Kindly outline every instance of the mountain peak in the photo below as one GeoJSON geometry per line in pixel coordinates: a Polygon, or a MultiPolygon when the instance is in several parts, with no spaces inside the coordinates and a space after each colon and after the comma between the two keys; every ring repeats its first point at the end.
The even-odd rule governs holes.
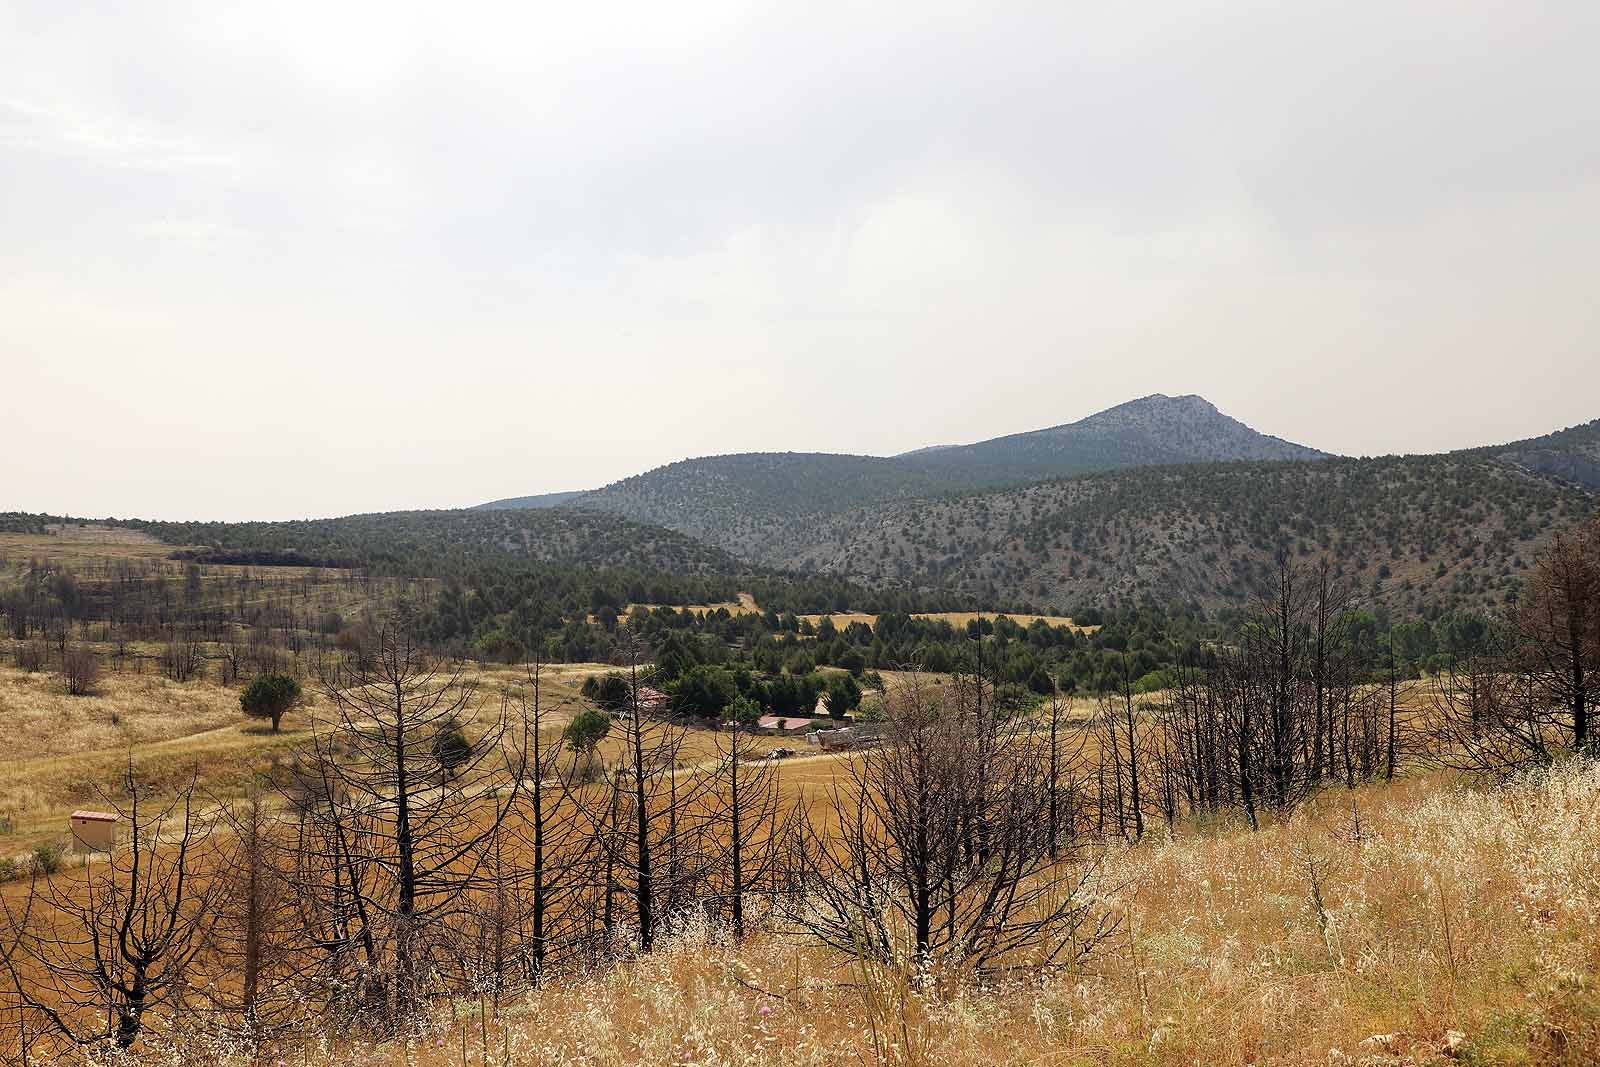
{"type": "Polygon", "coordinates": [[[1329,454],[1260,432],[1218,410],[1210,401],[1196,394],[1172,395],[1157,393],[1124,402],[1070,423],[958,447],[914,453],[901,458],[947,467],[974,465],[989,471],[1011,468],[1012,480],[1041,479],[1100,469],[1140,465],[1247,460],[1312,460],[1326,458],[1329,454]]]}
{"type": "Polygon", "coordinates": [[[1154,394],[1125,402],[1072,423],[966,445],[936,447],[891,458],[807,453],[759,453],[687,459],[612,484],[572,500],[574,506],[612,512],[686,533],[749,558],[764,559],[777,552],[775,530],[802,529],[824,516],[879,503],[1067,478],[1086,473],[1131,467],[1247,460],[1314,460],[1326,458],[1323,452],[1260,433],[1221,412],[1203,396],[1154,394]]]}
{"type": "Polygon", "coordinates": [[[1167,418],[1176,417],[1225,417],[1211,402],[1196,394],[1173,396],[1160,393],[1154,393],[1113,406],[1067,425],[1086,425],[1096,421],[1136,415],[1167,418]]]}

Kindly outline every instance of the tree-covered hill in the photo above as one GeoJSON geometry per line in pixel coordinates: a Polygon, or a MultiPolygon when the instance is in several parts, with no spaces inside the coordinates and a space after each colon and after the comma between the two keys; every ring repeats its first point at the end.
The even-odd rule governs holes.
{"type": "Polygon", "coordinates": [[[1420,610],[1427,606],[1493,607],[1516,595],[1526,566],[1554,530],[1590,513],[1594,505],[1589,492],[1482,455],[1457,454],[1297,463],[1244,463],[1120,470],[1019,488],[860,508],[769,543],[778,563],[873,583],[901,583],[913,588],[941,588],[999,607],[1072,609],[1085,604],[1196,603],[1213,608],[1245,602],[1282,548],[1301,555],[1329,552],[1339,569],[1399,611],[1420,610]]]}
{"type": "Polygon", "coordinates": [[[1155,394],[1108,409],[1073,423],[967,445],[924,450],[903,457],[934,473],[949,472],[971,482],[992,485],[1058,478],[1092,471],[1132,466],[1241,460],[1310,460],[1327,458],[1327,453],[1261,433],[1226,415],[1202,397],[1155,394]]]}
{"type": "Polygon", "coordinates": [[[1504,461],[1526,469],[1549,475],[1591,489],[1600,490],[1600,419],[1549,434],[1479,451],[1486,452],[1504,461]]]}
{"type": "Polygon", "coordinates": [[[753,560],[772,560],[769,544],[778,528],[805,527],[863,505],[1019,484],[1101,470],[1143,465],[1236,460],[1313,460],[1327,454],[1264,435],[1227,416],[1198,396],[1170,397],[1157,394],[1129,402],[1074,423],[967,445],[925,449],[892,458],[815,453],[754,453],[690,459],[660,467],[582,496],[576,504],[675,529],[753,560]]]}
{"type": "Polygon", "coordinates": [[[620,481],[581,498],[581,506],[673,529],[750,559],[764,559],[762,545],[780,528],[806,524],[855,506],[889,500],[933,495],[968,486],[965,482],[929,474],[899,460],[861,456],[806,453],[754,453],[684,460],[620,481]]]}
{"type": "Polygon", "coordinates": [[[571,502],[584,495],[584,490],[556,492],[500,499],[476,506],[480,509],[535,509],[560,507],[571,502]]]}
{"type": "Polygon", "coordinates": [[[367,567],[386,574],[439,575],[467,565],[522,562],[598,568],[619,568],[684,575],[731,575],[748,568],[723,551],[670,530],[638,523],[613,515],[567,509],[478,510],[473,509],[366,514],[329,519],[236,523],[121,520],[119,524],[142,530],[172,545],[197,546],[204,557],[217,562],[259,563],[312,562],[326,565],[367,567]]]}

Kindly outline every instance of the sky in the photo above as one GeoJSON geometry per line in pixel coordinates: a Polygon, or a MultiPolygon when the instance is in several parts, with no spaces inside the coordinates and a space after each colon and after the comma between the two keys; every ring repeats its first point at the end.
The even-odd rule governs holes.
{"type": "Polygon", "coordinates": [[[986,3],[309,4],[0,2],[0,510],[196,519],[288,518],[471,504],[498,497],[596,486],[685,456],[763,450],[892,453],[1059,424],[1146,393],[1198,393],[1259,430],[1347,455],[1434,451],[1530,436],[1600,416],[1600,62],[1600,4],[1576,3],[986,3]]]}

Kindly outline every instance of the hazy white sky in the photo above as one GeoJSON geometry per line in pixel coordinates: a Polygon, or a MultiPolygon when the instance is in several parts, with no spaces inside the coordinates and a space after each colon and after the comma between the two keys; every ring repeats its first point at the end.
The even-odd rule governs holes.
{"type": "Polygon", "coordinates": [[[596,485],[687,455],[754,450],[893,452],[1061,423],[1146,392],[1197,392],[1259,429],[1341,453],[1435,450],[1524,436],[1600,416],[1600,62],[1600,3],[938,4],[431,4],[0,3],[0,510],[207,518],[275,518],[474,503],[498,496],[596,485]]]}

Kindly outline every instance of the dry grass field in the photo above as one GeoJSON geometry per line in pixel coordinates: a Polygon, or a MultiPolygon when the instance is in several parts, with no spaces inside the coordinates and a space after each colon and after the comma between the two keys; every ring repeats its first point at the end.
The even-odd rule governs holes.
{"type": "MultiPolygon", "coordinates": [[[[687,606],[684,610],[704,614],[723,609],[731,615],[758,614],[763,610],[751,594],[739,593],[737,601],[687,606]]],[[[853,612],[804,614],[797,617],[816,626],[824,618],[830,618],[835,626],[841,629],[853,622],[859,622],[871,627],[875,626],[878,615],[871,613],[853,612]]],[[[1065,627],[1084,633],[1094,632],[1099,626],[1083,626],[1066,616],[1023,614],[1007,614],[1014,623],[1026,627],[1038,619],[1053,627],[1065,627]]],[[[999,612],[931,612],[913,614],[915,618],[949,622],[953,627],[963,627],[981,615],[992,620],[999,612]]],[[[650,610],[661,606],[650,604],[629,604],[624,614],[638,608],[650,610]]]]}
{"type": "Polygon", "coordinates": [[[70,567],[111,559],[160,561],[168,559],[174,548],[136,530],[88,523],[81,526],[74,524],[50,524],[47,535],[0,532],[0,559],[22,561],[32,558],[47,558],[70,567]]]}
{"type": "MultiPolygon", "coordinates": [[[[675,610],[689,610],[700,616],[720,610],[725,610],[731,615],[761,614],[762,610],[753,596],[748,593],[739,593],[736,600],[706,604],[684,606],[675,610]]],[[[625,616],[637,609],[652,610],[665,606],[645,603],[627,605],[623,613],[625,616]]]]}
{"type": "MultiPolygon", "coordinates": [[[[287,716],[276,735],[265,722],[244,717],[238,704],[241,688],[221,685],[213,675],[183,684],[149,670],[103,673],[92,696],[67,696],[55,671],[26,672],[0,663],[0,819],[10,819],[11,833],[0,833],[0,856],[20,856],[39,843],[66,840],[66,817],[73,809],[103,807],[130,763],[138,777],[162,793],[181,784],[194,771],[207,798],[221,803],[237,798],[307,741],[313,723],[327,723],[333,710],[307,678],[305,705],[287,716]]],[[[560,746],[563,728],[580,709],[578,690],[586,678],[616,669],[607,664],[554,664],[542,668],[541,685],[545,745],[560,746]]],[[[522,667],[464,667],[460,681],[475,688],[468,734],[498,718],[503,700],[514,702],[528,691],[528,676],[522,667]]],[[[831,778],[833,757],[811,756],[804,738],[758,738],[757,751],[786,747],[807,755],[784,762],[783,782],[799,785],[831,778]]],[[[689,730],[680,751],[680,763],[691,768],[719,760],[727,740],[711,730],[689,730]]],[[[614,763],[625,755],[615,732],[596,751],[601,764],[614,763]]],[[[884,672],[890,689],[905,680],[899,672],[884,672]]]]}
{"type": "MultiPolygon", "coordinates": [[[[1084,968],[1041,978],[918,985],[890,970],[861,964],[771,931],[737,948],[720,931],[690,917],[661,951],[592,975],[557,980],[509,1002],[497,1019],[475,1001],[441,1005],[422,1035],[407,1042],[285,1041],[254,1062],[330,1067],[338,1065],[787,1065],[1217,1065],[1593,1064],[1600,1055],[1600,887],[1595,858],[1600,852],[1600,767],[1573,764],[1496,791],[1473,791],[1437,775],[1329,795],[1255,834],[1239,826],[1181,826],[1107,851],[1094,885],[1098,906],[1119,918],[1118,932],[1084,968]]],[[[245,1065],[249,1057],[192,1037],[179,1048],[152,1043],[136,1063],[245,1065]]]]}
{"type": "MultiPolygon", "coordinates": [[[[1092,633],[1100,627],[1079,625],[1071,617],[1048,615],[964,612],[938,612],[934,613],[915,613],[914,618],[949,622],[953,627],[961,628],[980,616],[992,620],[1002,614],[1020,626],[1027,627],[1035,621],[1042,621],[1053,627],[1064,627],[1083,633],[1092,633]]],[[[876,626],[877,614],[852,612],[848,613],[833,613],[826,616],[819,614],[799,616],[817,626],[824,617],[830,618],[835,626],[841,629],[853,622],[860,622],[870,627],[876,626]]]]}
{"type": "MultiPolygon", "coordinates": [[[[440,1004],[424,1035],[407,1045],[294,1036],[254,1060],[202,1035],[144,1041],[132,1064],[412,1065],[835,1064],[1017,1065],[1028,1064],[1588,1064],[1600,1053],[1600,819],[1600,769],[1573,764],[1497,791],[1473,790],[1437,771],[1350,792],[1336,789],[1256,834],[1237,824],[1154,826],[1143,843],[1106,848],[1093,886],[1096,907],[1118,918],[1117,934],[1081,969],[1043,977],[915,984],[903,974],[859,963],[767,928],[742,947],[691,915],[659,952],[594,974],[558,978],[480,1018],[478,1003],[440,1004]]],[[[0,668],[0,813],[15,820],[3,850],[11,855],[60,833],[67,810],[88,803],[131,760],[147,779],[174,782],[196,763],[209,793],[225,800],[286,753],[327,708],[315,699],[276,735],[237,712],[237,690],[209,680],[179,684],[152,673],[108,672],[94,697],[67,697],[53,674],[0,668]]],[[[850,756],[804,755],[776,764],[781,795],[816,812],[850,756]]],[[[550,741],[577,708],[577,686],[605,665],[571,664],[545,669],[543,689],[550,741]]],[[[479,719],[490,717],[527,682],[521,668],[474,669],[479,719]]],[[[692,774],[719,756],[718,734],[691,733],[679,757],[692,774]]],[[[803,740],[773,738],[770,745],[805,749],[803,740]]],[[[620,755],[612,738],[601,755],[620,755]]]]}
{"type": "MultiPolygon", "coordinates": [[[[0,856],[25,852],[39,842],[64,838],[67,814],[79,807],[103,807],[106,792],[116,790],[127,765],[160,792],[197,771],[202,789],[215,800],[231,800],[305,741],[313,721],[327,719],[330,710],[308,679],[306,706],[286,717],[281,733],[273,734],[266,722],[244,718],[239,706],[240,688],[221,685],[212,678],[179,684],[151,671],[104,673],[92,696],[67,696],[55,672],[26,672],[0,664],[0,818],[10,819],[13,833],[0,836],[0,856]]],[[[571,717],[582,679],[610,668],[599,664],[565,664],[545,669],[544,683],[552,740],[571,717]]],[[[469,670],[462,678],[477,687],[476,718],[482,721],[497,714],[501,699],[524,682],[520,670],[469,670]]]]}

